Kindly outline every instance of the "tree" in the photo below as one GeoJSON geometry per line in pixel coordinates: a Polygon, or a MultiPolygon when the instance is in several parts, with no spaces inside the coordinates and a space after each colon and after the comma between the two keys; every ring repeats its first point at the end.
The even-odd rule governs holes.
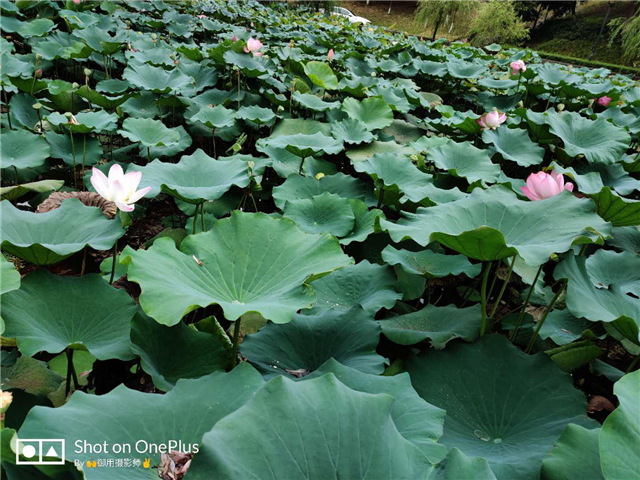
{"type": "Polygon", "coordinates": [[[609,44],[611,45],[616,39],[621,38],[622,42],[622,47],[625,60],[632,64],[636,61],[640,60],[640,2],[636,2],[635,12],[634,15],[628,18],[618,18],[611,21],[610,24],[613,28],[610,38],[609,44]]]}
{"type": "Polygon", "coordinates": [[[606,15],[605,16],[599,32],[594,42],[591,54],[590,55],[589,60],[593,60],[598,45],[601,37],[604,31],[613,5],[613,1],[609,1],[607,7],[606,15]]]}
{"type": "Polygon", "coordinates": [[[462,21],[469,18],[477,5],[477,1],[463,0],[421,0],[416,13],[416,21],[424,24],[425,29],[430,22],[433,26],[433,34],[432,39],[435,40],[438,31],[440,27],[449,25],[451,31],[455,20],[462,21]]]}
{"type": "Polygon", "coordinates": [[[472,23],[470,31],[470,37],[473,44],[478,46],[482,46],[494,43],[509,44],[516,45],[521,43],[529,37],[529,30],[524,21],[516,14],[514,3],[510,0],[492,0],[484,4],[480,13],[472,23]]]}

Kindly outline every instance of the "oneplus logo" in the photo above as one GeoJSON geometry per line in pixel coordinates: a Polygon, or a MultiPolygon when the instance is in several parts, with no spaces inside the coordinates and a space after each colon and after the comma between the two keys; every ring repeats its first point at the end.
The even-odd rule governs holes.
{"type": "Polygon", "coordinates": [[[64,465],[65,461],[65,439],[17,439],[16,458],[16,464],[21,465],[64,465]]]}

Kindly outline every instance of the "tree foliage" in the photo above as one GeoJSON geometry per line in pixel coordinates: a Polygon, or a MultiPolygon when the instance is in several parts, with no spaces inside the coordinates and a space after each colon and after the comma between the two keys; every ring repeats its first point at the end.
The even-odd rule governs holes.
{"type": "Polygon", "coordinates": [[[425,29],[428,25],[433,25],[433,38],[434,40],[440,27],[449,27],[449,31],[452,30],[456,21],[461,22],[470,18],[471,14],[477,9],[478,2],[474,1],[461,0],[443,0],[439,1],[427,0],[421,0],[416,11],[416,21],[425,25],[425,29]]]}
{"type": "Polygon", "coordinates": [[[500,1],[492,0],[482,6],[482,9],[471,25],[470,34],[471,40],[474,45],[481,46],[487,45],[492,43],[509,44],[520,44],[529,37],[529,30],[525,23],[517,14],[515,9],[514,2],[510,1],[500,1]]]}
{"type": "Polygon", "coordinates": [[[633,64],[640,63],[640,2],[636,2],[636,10],[633,16],[628,18],[617,18],[611,21],[609,25],[613,28],[610,38],[610,45],[619,38],[621,41],[625,60],[633,64]]]}

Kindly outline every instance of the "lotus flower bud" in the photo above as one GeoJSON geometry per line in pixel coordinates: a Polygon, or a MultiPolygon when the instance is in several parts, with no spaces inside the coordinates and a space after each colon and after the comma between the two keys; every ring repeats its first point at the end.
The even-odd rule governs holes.
{"type": "Polygon", "coordinates": [[[84,71],[85,76],[87,77],[91,76],[92,72],[92,70],[87,68],[85,68],[84,71]]]}
{"type": "Polygon", "coordinates": [[[253,170],[255,166],[255,162],[253,161],[249,161],[248,163],[247,161],[248,168],[251,170],[253,170]]]}
{"type": "Polygon", "coordinates": [[[526,186],[521,187],[522,192],[532,201],[538,201],[555,196],[565,190],[572,192],[574,188],[574,184],[569,182],[565,183],[563,175],[555,173],[553,169],[550,174],[542,171],[530,174],[526,181],[526,186]]]}
{"type": "Polygon", "coordinates": [[[78,88],[79,88],[79,84],[77,82],[73,82],[72,85],[72,89],[74,89],[74,90],[78,88]]]}
{"type": "Polygon", "coordinates": [[[237,36],[235,35],[233,35],[232,40],[231,38],[232,42],[236,42],[237,40],[237,36]]]}
{"type": "Polygon", "coordinates": [[[41,78],[42,76],[42,68],[38,68],[35,72],[35,74],[37,78],[41,78]]]}
{"type": "Polygon", "coordinates": [[[560,113],[565,109],[565,105],[562,103],[561,103],[557,105],[557,109],[560,113]]]}
{"type": "Polygon", "coordinates": [[[598,104],[604,107],[607,107],[611,101],[612,99],[610,98],[605,95],[597,99],[598,104]]]}
{"type": "Polygon", "coordinates": [[[329,62],[333,62],[332,61],[334,57],[334,53],[333,49],[330,49],[327,55],[327,58],[329,62]]]}
{"type": "Polygon", "coordinates": [[[12,394],[13,393],[0,390],[0,413],[4,414],[9,407],[13,399],[12,394]]]}
{"type": "Polygon", "coordinates": [[[281,105],[280,104],[277,108],[277,113],[281,113],[285,110],[283,106],[281,105]]]}

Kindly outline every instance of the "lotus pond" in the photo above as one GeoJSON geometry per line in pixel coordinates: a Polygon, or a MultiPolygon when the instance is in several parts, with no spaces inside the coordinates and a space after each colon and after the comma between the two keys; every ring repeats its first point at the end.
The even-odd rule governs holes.
{"type": "Polygon", "coordinates": [[[430,42],[289,6],[245,2],[79,1],[0,1],[2,126],[1,136],[2,470],[6,479],[253,479],[640,480],[640,148],[640,86],[628,77],[603,69],[572,68],[542,61],[534,51],[430,42]]]}

